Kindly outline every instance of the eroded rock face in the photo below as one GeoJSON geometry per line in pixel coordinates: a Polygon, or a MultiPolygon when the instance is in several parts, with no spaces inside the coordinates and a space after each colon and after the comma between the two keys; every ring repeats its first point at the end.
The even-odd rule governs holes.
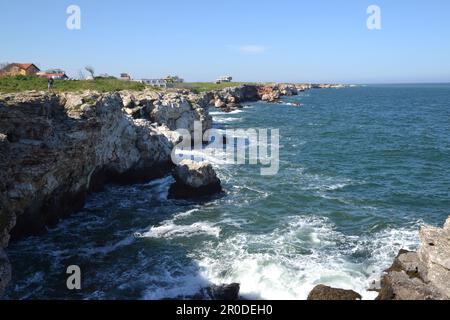
{"type": "Polygon", "coordinates": [[[232,283],[234,284],[222,285],[217,286],[215,285],[201,289],[199,293],[198,293],[189,299],[196,300],[215,300],[232,301],[239,300],[240,284],[236,283],[232,283]]]}
{"type": "Polygon", "coordinates": [[[400,251],[392,266],[386,272],[382,279],[380,293],[377,299],[382,300],[435,300],[450,299],[450,217],[442,229],[433,227],[423,227],[420,232],[421,245],[417,252],[400,251]]]}
{"type": "Polygon", "coordinates": [[[169,191],[169,197],[178,199],[185,198],[193,198],[216,194],[222,191],[221,183],[214,170],[211,164],[205,161],[201,162],[197,162],[190,160],[183,160],[176,168],[174,171],[174,177],[176,181],[171,187],[169,191]]]}
{"type": "Polygon", "coordinates": [[[3,295],[7,285],[10,282],[11,278],[11,267],[8,259],[5,253],[1,248],[0,250],[0,297],[3,295]]]}
{"type": "Polygon", "coordinates": [[[312,290],[308,296],[307,300],[360,300],[362,299],[361,295],[351,290],[338,289],[323,285],[318,285],[312,290]]]}
{"type": "Polygon", "coordinates": [[[299,90],[298,90],[296,85],[286,84],[276,84],[272,85],[247,85],[228,88],[214,92],[211,100],[210,98],[210,105],[214,106],[224,112],[230,112],[242,108],[242,103],[245,102],[256,101],[260,100],[270,102],[276,102],[283,96],[288,96],[297,95],[299,90]]]}
{"type": "MultiPolygon", "coordinates": [[[[159,177],[169,172],[173,166],[170,156],[174,144],[179,142],[182,137],[172,130],[180,128],[192,128],[194,120],[204,120],[203,129],[211,128],[211,119],[207,109],[201,107],[203,97],[198,97],[195,104],[185,97],[177,93],[160,94],[149,91],[139,92],[103,93],[87,91],[82,93],[49,94],[44,92],[30,92],[0,95],[0,251],[8,245],[11,236],[16,239],[25,236],[45,232],[47,225],[53,226],[62,218],[83,208],[86,195],[91,191],[98,191],[107,182],[128,183],[137,182],[159,177]],[[126,112],[139,107],[139,111],[126,112]]],[[[0,259],[0,271],[4,274],[9,265],[5,259],[0,259]]],[[[5,285],[7,279],[4,275],[0,288],[5,285]]]]}

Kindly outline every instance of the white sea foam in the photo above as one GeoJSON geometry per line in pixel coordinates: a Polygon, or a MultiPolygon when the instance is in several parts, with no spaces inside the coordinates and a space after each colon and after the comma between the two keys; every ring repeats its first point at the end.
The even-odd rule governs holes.
{"type": "Polygon", "coordinates": [[[189,225],[178,225],[171,221],[156,227],[152,227],[147,233],[142,234],[142,237],[147,238],[166,238],[185,237],[189,237],[195,235],[201,234],[205,234],[216,237],[220,237],[219,236],[221,230],[220,227],[216,227],[209,223],[203,222],[199,222],[189,225]]]}
{"type": "Polygon", "coordinates": [[[366,299],[375,299],[376,293],[367,290],[373,281],[379,279],[383,270],[389,266],[400,248],[414,249],[418,242],[416,229],[389,229],[374,235],[363,237],[348,236],[336,231],[334,226],[327,219],[315,217],[299,216],[291,217],[284,227],[264,235],[239,234],[220,242],[219,244],[204,248],[194,256],[200,257],[199,262],[203,276],[216,284],[236,282],[241,283],[241,292],[245,297],[261,299],[305,299],[312,288],[319,283],[357,291],[366,299]],[[360,263],[351,262],[350,256],[362,250],[371,256],[360,263]]]}
{"type": "Polygon", "coordinates": [[[214,122],[221,123],[225,123],[240,122],[244,119],[240,118],[228,117],[221,118],[218,118],[214,117],[213,120],[214,122]]]}
{"type": "Polygon", "coordinates": [[[234,110],[230,112],[216,111],[210,111],[209,114],[214,116],[215,115],[223,115],[238,114],[243,112],[243,110],[239,109],[235,110],[234,110]]]}
{"type": "Polygon", "coordinates": [[[135,236],[141,238],[165,238],[188,237],[195,235],[202,234],[206,234],[214,237],[218,237],[221,231],[220,227],[214,226],[213,224],[206,222],[197,222],[189,225],[177,224],[177,221],[188,217],[200,209],[196,208],[183,212],[174,215],[172,219],[164,221],[158,226],[152,226],[148,232],[141,234],[136,232],[135,236]]]}

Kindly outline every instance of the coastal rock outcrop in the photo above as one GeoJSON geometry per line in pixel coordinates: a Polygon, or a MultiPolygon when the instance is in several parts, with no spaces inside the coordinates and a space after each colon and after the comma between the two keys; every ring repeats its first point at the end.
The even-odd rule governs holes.
{"type": "Polygon", "coordinates": [[[450,217],[446,222],[443,228],[438,228],[429,226],[421,228],[420,233],[421,244],[417,252],[410,252],[402,249],[393,264],[386,272],[381,281],[381,289],[377,300],[446,300],[450,299],[450,217]]]}
{"type": "Polygon", "coordinates": [[[11,279],[11,266],[5,252],[1,249],[0,250],[0,297],[3,295],[6,288],[11,279]]]}
{"type": "Polygon", "coordinates": [[[318,285],[312,290],[308,296],[307,300],[361,300],[362,296],[354,291],[350,290],[338,289],[323,285],[318,285]]]}
{"type": "Polygon", "coordinates": [[[192,134],[194,127],[194,121],[198,121],[202,122],[204,132],[212,127],[212,118],[208,112],[207,95],[194,95],[188,92],[184,93],[180,92],[157,92],[150,90],[145,90],[141,92],[123,91],[120,94],[124,104],[124,111],[135,119],[142,118],[158,124],[167,126],[170,130],[183,129],[188,129],[192,134]]]}
{"type": "Polygon", "coordinates": [[[18,239],[24,236],[39,234],[46,231],[47,226],[53,226],[62,218],[80,210],[89,191],[100,191],[105,183],[131,183],[144,181],[164,175],[173,168],[170,155],[174,144],[179,142],[182,137],[172,130],[183,128],[192,129],[194,120],[203,121],[203,130],[210,128],[212,121],[207,109],[196,103],[191,102],[188,97],[177,93],[156,93],[151,91],[137,92],[103,93],[87,91],[80,93],[68,93],[50,94],[43,92],[28,92],[0,95],[0,272],[1,280],[0,289],[4,288],[9,278],[9,263],[3,257],[3,252],[11,238],[18,239]]]}
{"type": "Polygon", "coordinates": [[[201,162],[197,162],[190,160],[184,160],[174,169],[174,177],[176,181],[170,188],[169,193],[169,197],[178,199],[187,198],[194,198],[216,194],[222,192],[221,183],[214,170],[211,164],[205,161],[201,162]]]}
{"type": "Polygon", "coordinates": [[[195,295],[189,299],[196,300],[215,300],[232,301],[239,300],[240,284],[237,283],[227,284],[221,285],[213,285],[209,287],[203,288],[195,295]]]}
{"type": "Polygon", "coordinates": [[[242,108],[242,103],[245,102],[256,101],[260,100],[270,102],[275,102],[279,100],[281,96],[290,96],[298,94],[298,90],[296,85],[286,84],[274,84],[272,85],[247,85],[236,87],[227,88],[222,90],[216,91],[214,93],[213,99],[210,100],[210,105],[215,107],[224,112],[230,112],[242,108]]]}

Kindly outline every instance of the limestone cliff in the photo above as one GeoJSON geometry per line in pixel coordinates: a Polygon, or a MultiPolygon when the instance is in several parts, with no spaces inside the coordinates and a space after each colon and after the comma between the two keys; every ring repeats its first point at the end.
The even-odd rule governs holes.
{"type": "Polygon", "coordinates": [[[205,130],[210,128],[212,122],[206,103],[200,98],[191,97],[174,92],[156,93],[152,91],[138,92],[102,93],[93,92],[50,94],[39,92],[0,95],[0,295],[9,280],[11,270],[3,250],[11,239],[44,232],[47,226],[53,226],[62,218],[81,209],[89,192],[99,190],[106,182],[126,183],[142,181],[161,176],[171,169],[170,155],[173,145],[181,137],[171,130],[181,128],[192,129],[194,120],[202,121],[205,130]]]}
{"type": "Polygon", "coordinates": [[[423,227],[420,231],[421,244],[417,252],[410,252],[402,250],[399,254],[390,268],[383,277],[381,283],[381,288],[378,300],[450,300],[450,216],[443,228],[429,227],[423,227]]]}

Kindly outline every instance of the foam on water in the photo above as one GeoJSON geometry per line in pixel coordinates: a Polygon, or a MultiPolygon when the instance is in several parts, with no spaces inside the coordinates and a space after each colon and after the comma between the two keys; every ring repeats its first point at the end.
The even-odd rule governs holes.
{"type": "Polygon", "coordinates": [[[190,216],[193,213],[200,209],[193,209],[187,211],[176,214],[172,219],[164,221],[158,226],[152,226],[149,231],[142,234],[136,232],[135,236],[141,238],[168,238],[185,237],[189,237],[194,235],[203,234],[209,235],[218,238],[221,231],[221,228],[214,225],[208,222],[196,222],[190,225],[176,224],[177,221],[190,216]]]}
{"type": "Polygon", "coordinates": [[[297,216],[290,217],[283,228],[278,228],[271,233],[266,235],[238,234],[221,242],[202,249],[197,255],[201,257],[198,262],[204,277],[216,284],[236,282],[241,283],[241,292],[246,298],[269,299],[305,299],[315,285],[324,284],[357,291],[366,299],[373,299],[377,294],[368,290],[372,281],[378,280],[382,272],[401,248],[413,249],[418,242],[416,229],[392,229],[384,231],[372,237],[362,238],[347,236],[335,230],[334,226],[327,219],[316,217],[297,216]],[[371,256],[362,263],[351,262],[350,256],[363,252],[371,256]]]}
{"type": "Polygon", "coordinates": [[[240,122],[244,119],[240,118],[226,117],[222,118],[214,118],[214,122],[219,123],[229,123],[240,122]]]}

